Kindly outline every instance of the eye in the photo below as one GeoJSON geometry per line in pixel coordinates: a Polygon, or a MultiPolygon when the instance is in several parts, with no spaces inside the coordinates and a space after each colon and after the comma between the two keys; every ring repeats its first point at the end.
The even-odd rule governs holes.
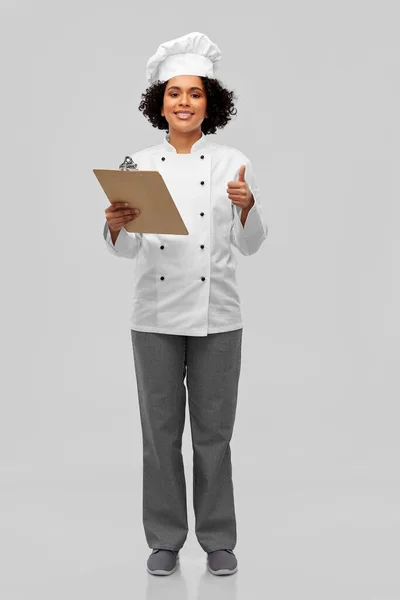
{"type": "MultiPolygon", "coordinates": [[[[198,93],[194,93],[190,95],[194,96],[193,95],[197,97],[201,97],[200,96],[198,93]]],[[[178,95],[178,93],[174,92],[176,93],[170,93],[170,96],[178,95]]]]}

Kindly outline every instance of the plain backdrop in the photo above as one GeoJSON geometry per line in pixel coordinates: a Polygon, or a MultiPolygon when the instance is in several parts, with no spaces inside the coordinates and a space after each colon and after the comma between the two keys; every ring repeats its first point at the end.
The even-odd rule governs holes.
{"type": "Polygon", "coordinates": [[[0,520],[1,596],[5,598],[136,598],[281,598],[385,600],[399,598],[398,561],[400,525],[399,437],[400,297],[400,150],[399,7],[395,1],[276,2],[164,3],[83,0],[66,2],[3,0],[1,4],[1,325],[0,520]],[[191,439],[187,420],[183,448],[186,469],[191,532],[182,554],[182,573],[166,578],[153,578],[144,571],[149,551],[141,524],[142,444],[130,329],[134,261],[114,257],[106,250],[103,231],[107,201],[91,169],[117,168],[126,155],[161,142],[166,132],[154,129],[137,108],[146,88],[145,65],[160,43],[192,31],[205,32],[222,50],[217,78],[237,95],[237,116],[211,140],[238,148],[253,161],[269,236],[255,256],[238,256],[237,275],[243,315],[242,365],[235,430],[231,445],[238,526],[239,574],[227,579],[204,574],[205,556],[193,535],[191,439]]]}

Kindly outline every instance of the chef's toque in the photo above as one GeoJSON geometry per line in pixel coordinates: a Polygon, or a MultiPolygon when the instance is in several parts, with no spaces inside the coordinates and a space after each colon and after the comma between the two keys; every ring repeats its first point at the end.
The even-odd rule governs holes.
{"type": "Polygon", "coordinates": [[[213,78],[221,55],[219,47],[209,39],[207,35],[197,32],[193,32],[180,37],[160,44],[157,51],[148,61],[146,67],[146,75],[148,80],[151,84],[159,80],[164,82],[177,75],[192,75],[205,76],[213,78]]]}

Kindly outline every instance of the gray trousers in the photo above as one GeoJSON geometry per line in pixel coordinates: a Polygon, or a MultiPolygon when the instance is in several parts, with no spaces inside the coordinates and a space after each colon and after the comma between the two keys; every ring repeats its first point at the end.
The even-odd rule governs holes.
{"type": "Polygon", "coordinates": [[[193,452],[193,499],[196,536],[205,553],[220,549],[234,549],[236,542],[236,524],[230,442],[234,426],[241,361],[242,329],[198,337],[131,330],[143,441],[143,522],[146,539],[150,548],[180,550],[186,541],[188,530],[186,488],[183,459],[181,451],[186,409],[186,388],[183,382],[186,376],[193,452]]]}

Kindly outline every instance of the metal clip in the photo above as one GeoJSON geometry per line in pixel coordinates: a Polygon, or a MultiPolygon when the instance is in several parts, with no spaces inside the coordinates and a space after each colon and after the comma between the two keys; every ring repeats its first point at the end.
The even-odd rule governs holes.
{"type": "Polygon", "coordinates": [[[136,170],[138,169],[137,165],[132,159],[130,156],[126,156],[123,162],[119,167],[120,170],[136,170]]]}

